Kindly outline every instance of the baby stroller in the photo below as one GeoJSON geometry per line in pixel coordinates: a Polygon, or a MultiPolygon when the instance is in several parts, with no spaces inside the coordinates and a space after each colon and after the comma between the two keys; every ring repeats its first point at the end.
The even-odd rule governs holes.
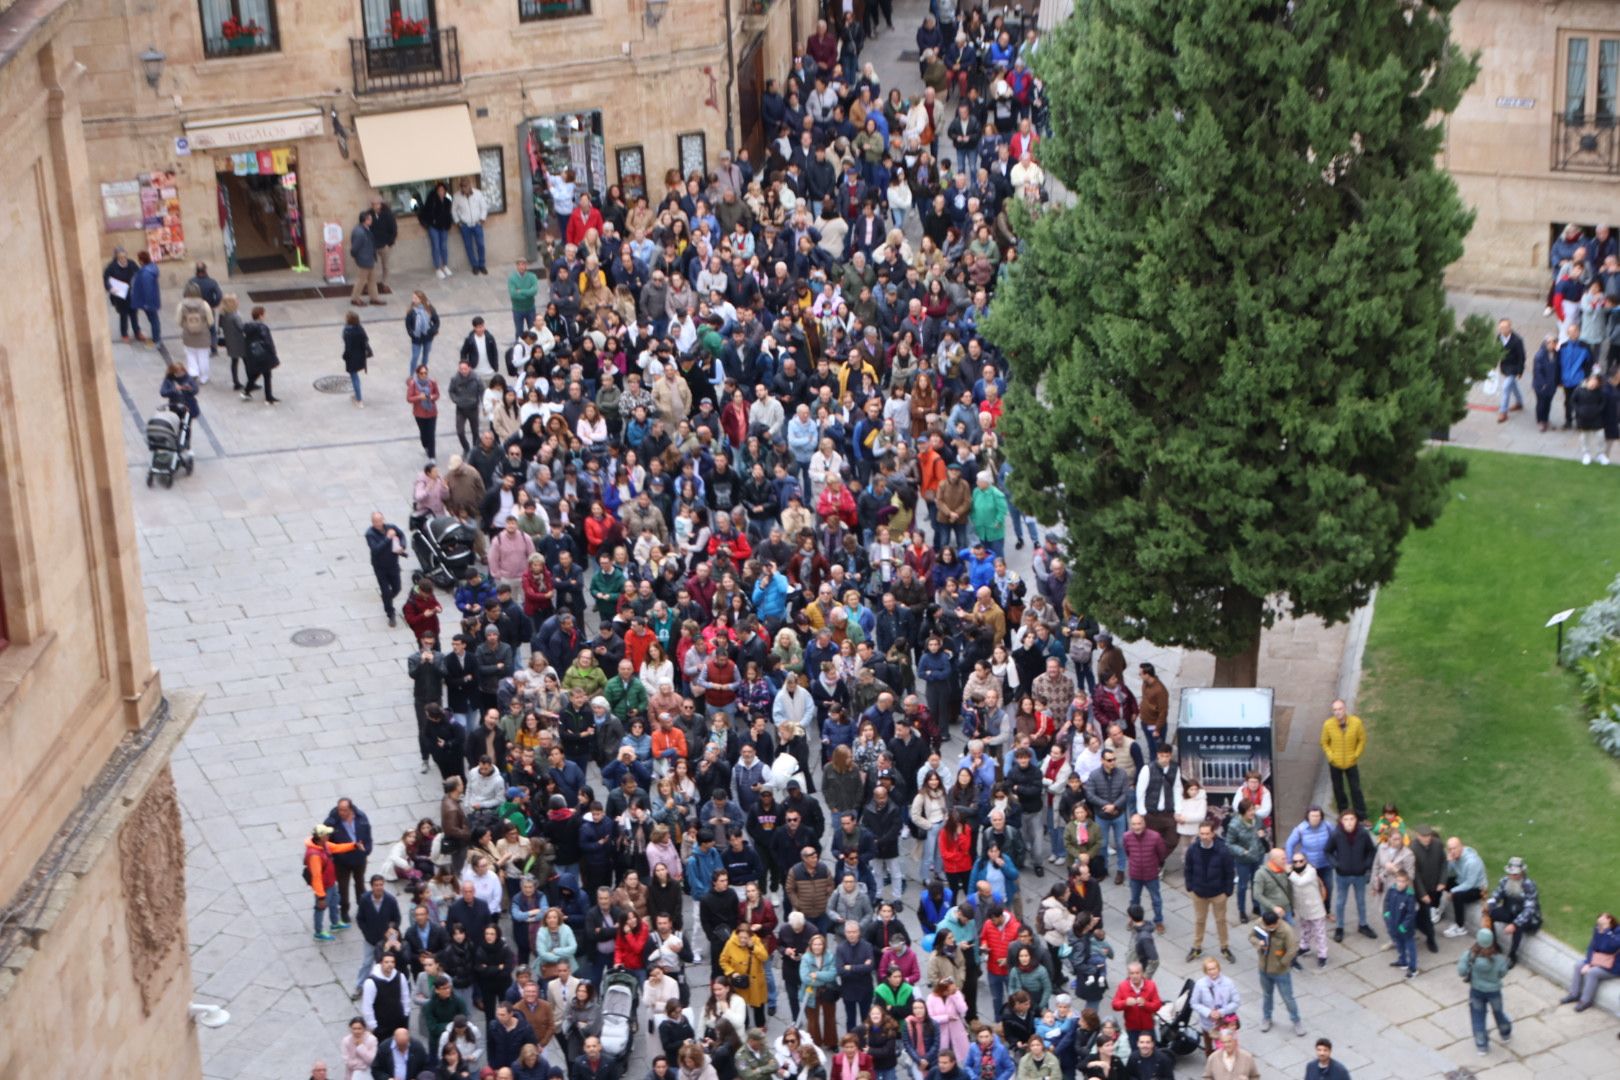
{"type": "Polygon", "coordinates": [[[147,446],[152,455],[146,479],[148,488],[160,479],[165,488],[171,487],[176,474],[182,467],[189,476],[194,472],[194,458],[190,451],[190,437],[191,419],[188,413],[174,412],[166,404],[150,417],[146,426],[147,446]]]}
{"type": "Polygon", "coordinates": [[[412,534],[412,546],[422,569],[413,574],[413,583],[425,577],[440,588],[450,589],[463,579],[475,560],[474,545],[476,536],[472,528],[453,517],[445,515],[430,518],[412,534]]]}
{"type": "Polygon", "coordinates": [[[1158,1046],[1170,1050],[1175,1057],[1187,1056],[1202,1045],[1199,1032],[1193,1018],[1191,999],[1194,983],[1193,979],[1187,979],[1175,997],[1165,1001],[1156,1013],[1158,1046]]]}
{"type": "Polygon", "coordinates": [[[600,1038],[604,1055],[610,1059],[621,1063],[627,1060],[633,1048],[637,1026],[636,1017],[640,986],[637,976],[621,967],[613,967],[603,979],[600,998],[602,1022],[600,1038]]]}

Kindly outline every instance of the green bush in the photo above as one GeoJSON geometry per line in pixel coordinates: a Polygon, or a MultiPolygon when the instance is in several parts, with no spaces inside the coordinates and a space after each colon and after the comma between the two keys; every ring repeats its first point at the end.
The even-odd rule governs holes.
{"type": "Polygon", "coordinates": [[[1590,716],[1589,730],[1595,742],[1608,753],[1620,758],[1620,577],[1610,584],[1608,595],[1588,606],[1566,640],[1563,657],[1565,663],[1573,665],[1578,673],[1585,715],[1590,716]]]}
{"type": "Polygon", "coordinates": [[[1561,660],[1567,665],[1573,665],[1596,652],[1604,643],[1620,637],[1620,576],[1610,583],[1607,596],[1588,605],[1566,635],[1561,660]]]}

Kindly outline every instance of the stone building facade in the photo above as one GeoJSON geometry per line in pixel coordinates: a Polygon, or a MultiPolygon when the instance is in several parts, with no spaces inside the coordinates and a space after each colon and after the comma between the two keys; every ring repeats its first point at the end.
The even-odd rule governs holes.
{"type": "Polygon", "coordinates": [[[100,284],[102,260],[80,109],[87,81],[66,38],[79,0],[0,0],[0,191],[0,243],[26,266],[0,296],[0,563],[0,897],[0,1076],[91,1075],[116,1067],[133,1075],[187,1078],[200,1072],[197,1039],[186,1012],[192,989],[184,922],[184,844],[167,761],[193,710],[164,703],[150,660],[118,399],[100,284]]]}
{"type": "MultiPolygon", "coordinates": [[[[643,187],[654,204],[663,195],[666,170],[713,170],[727,146],[761,148],[757,105],[764,78],[781,78],[817,18],[814,0],[342,0],[322,4],[285,0],[82,0],[74,28],[75,56],[85,67],[85,135],[92,163],[91,194],[125,193],[127,208],[141,187],[174,190],[183,253],[164,263],[164,284],[179,284],[200,257],[222,278],[309,266],[311,282],[327,274],[329,226],[346,235],[373,190],[381,189],[402,216],[391,266],[420,272],[431,266],[427,234],[407,210],[436,180],[474,173],[496,207],[485,227],[489,266],[535,251],[546,208],[535,213],[536,158],[575,168],[581,188],[643,187]]],[[[173,237],[109,212],[100,221],[103,245],[164,247],[173,237]]],[[[450,266],[467,266],[458,237],[451,232],[450,266]]]]}
{"type": "Polygon", "coordinates": [[[1620,3],[1615,0],[1463,0],[1453,15],[1453,37],[1463,50],[1480,52],[1480,75],[1448,122],[1444,162],[1477,217],[1462,260],[1453,268],[1452,279],[1460,287],[1543,294],[1549,284],[1548,251],[1557,230],[1571,222],[1588,227],[1620,221],[1620,54],[1620,3]]]}

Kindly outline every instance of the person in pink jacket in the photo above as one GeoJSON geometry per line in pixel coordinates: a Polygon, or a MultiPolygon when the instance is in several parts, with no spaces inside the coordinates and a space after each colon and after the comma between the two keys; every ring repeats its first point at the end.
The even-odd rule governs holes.
{"type": "Polygon", "coordinates": [[[515,595],[522,595],[522,578],[528,567],[528,560],[535,552],[532,540],[520,530],[516,516],[508,516],[503,527],[490,542],[488,548],[488,563],[491,577],[500,585],[509,585],[515,595]]]}
{"type": "Polygon", "coordinates": [[[926,1000],[927,1013],[937,1026],[940,1051],[950,1049],[960,1062],[965,1058],[968,1046],[968,1038],[966,1025],[967,1005],[962,993],[956,989],[953,978],[945,976],[938,979],[926,1000]]]}

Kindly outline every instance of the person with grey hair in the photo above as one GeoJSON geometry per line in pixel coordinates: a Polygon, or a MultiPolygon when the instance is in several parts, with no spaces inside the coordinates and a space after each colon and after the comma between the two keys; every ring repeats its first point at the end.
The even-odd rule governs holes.
{"type": "Polygon", "coordinates": [[[1000,488],[996,487],[994,474],[986,468],[978,473],[972,497],[969,519],[976,537],[997,557],[1004,556],[1004,544],[1009,510],[1006,495],[1000,488]]]}
{"type": "Polygon", "coordinates": [[[1537,883],[1528,876],[1526,862],[1520,856],[1512,856],[1504,868],[1504,873],[1486,906],[1496,931],[1498,943],[1508,945],[1508,968],[1516,967],[1517,957],[1524,935],[1538,930],[1543,922],[1537,883]]]}

